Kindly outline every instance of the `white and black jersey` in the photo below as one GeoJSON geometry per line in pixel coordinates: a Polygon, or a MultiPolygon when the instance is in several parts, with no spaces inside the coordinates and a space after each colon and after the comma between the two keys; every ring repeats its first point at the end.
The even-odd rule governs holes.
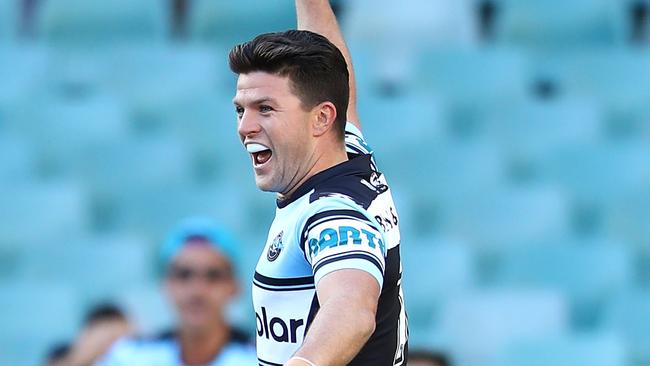
{"type": "Polygon", "coordinates": [[[401,286],[401,278],[399,218],[386,179],[376,168],[372,150],[365,142],[359,130],[349,123],[346,127],[346,144],[349,160],[319,173],[309,179],[289,198],[277,202],[276,216],[271,226],[263,253],[259,259],[253,281],[253,298],[257,323],[257,351],[259,366],[283,365],[299,348],[319,308],[315,285],[327,274],[340,269],[359,269],[367,272],[377,280],[381,288],[376,318],[376,329],[364,347],[349,365],[358,366],[394,366],[406,364],[408,330],[401,286]]]}

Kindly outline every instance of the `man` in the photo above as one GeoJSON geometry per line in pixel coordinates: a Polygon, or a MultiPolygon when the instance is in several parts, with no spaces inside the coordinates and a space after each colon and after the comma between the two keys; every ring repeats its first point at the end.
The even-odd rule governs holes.
{"type": "Polygon", "coordinates": [[[237,246],[224,230],[206,219],[190,219],[183,222],[170,236],[162,248],[162,260],[166,270],[165,287],[178,316],[180,323],[177,329],[152,340],[125,339],[117,343],[103,360],[97,365],[104,366],[125,366],[129,365],[148,366],[190,366],[194,365],[225,366],[251,365],[256,363],[253,347],[248,342],[245,336],[229,326],[225,313],[226,307],[238,292],[238,285],[234,275],[234,265],[237,255],[237,246]]]}
{"type": "Polygon", "coordinates": [[[376,168],[372,150],[363,139],[356,110],[355,84],[349,55],[328,0],[296,0],[299,31],[264,34],[231,50],[229,57],[230,68],[238,75],[236,94],[234,98],[240,138],[251,157],[256,183],[261,190],[278,193],[276,214],[254,276],[253,298],[257,321],[257,351],[259,365],[317,365],[392,366],[405,364],[407,356],[407,326],[402,293],[398,218],[386,180],[376,168]]]}

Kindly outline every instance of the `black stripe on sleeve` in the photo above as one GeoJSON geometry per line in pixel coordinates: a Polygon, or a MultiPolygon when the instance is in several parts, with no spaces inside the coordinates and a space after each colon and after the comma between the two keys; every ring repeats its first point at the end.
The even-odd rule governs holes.
{"type": "Polygon", "coordinates": [[[385,274],[379,261],[370,255],[369,254],[354,253],[336,258],[331,258],[323,261],[317,266],[313,269],[315,274],[319,269],[331,263],[345,260],[350,259],[363,259],[368,261],[377,267],[382,275],[385,274]]]}

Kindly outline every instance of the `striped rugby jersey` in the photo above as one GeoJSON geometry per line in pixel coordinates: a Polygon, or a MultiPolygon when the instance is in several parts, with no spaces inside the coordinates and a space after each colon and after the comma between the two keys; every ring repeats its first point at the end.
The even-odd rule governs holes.
{"type": "Polygon", "coordinates": [[[265,247],[258,261],[253,281],[253,299],[257,324],[257,353],[259,366],[283,365],[299,348],[319,308],[314,285],[327,274],[340,269],[357,269],[365,271],[376,278],[381,287],[376,320],[376,329],[360,352],[349,365],[358,366],[397,366],[406,364],[408,331],[401,284],[400,241],[399,220],[388,185],[384,177],[376,168],[372,149],[366,144],[360,131],[349,122],[346,127],[346,144],[349,160],[319,173],[309,179],[289,198],[277,202],[276,214],[268,235],[265,247]]]}

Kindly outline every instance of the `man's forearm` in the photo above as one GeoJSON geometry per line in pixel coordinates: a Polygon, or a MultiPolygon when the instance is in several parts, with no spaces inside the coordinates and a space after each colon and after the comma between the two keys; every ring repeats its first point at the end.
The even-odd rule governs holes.
{"type": "MultiPolygon", "coordinates": [[[[347,365],[361,349],[375,329],[375,314],[367,310],[350,308],[350,301],[345,298],[333,299],[322,306],[314,320],[301,347],[295,355],[306,359],[318,366],[332,366],[347,365]]],[[[305,365],[297,360],[296,365],[305,365]]]]}
{"type": "Polygon", "coordinates": [[[298,29],[311,31],[322,35],[329,39],[342,53],[345,58],[349,72],[349,78],[350,94],[349,98],[347,119],[361,129],[356,110],[356,83],[351,56],[346,44],[335,16],[332,10],[328,0],[296,0],[297,25],[298,29]]]}

